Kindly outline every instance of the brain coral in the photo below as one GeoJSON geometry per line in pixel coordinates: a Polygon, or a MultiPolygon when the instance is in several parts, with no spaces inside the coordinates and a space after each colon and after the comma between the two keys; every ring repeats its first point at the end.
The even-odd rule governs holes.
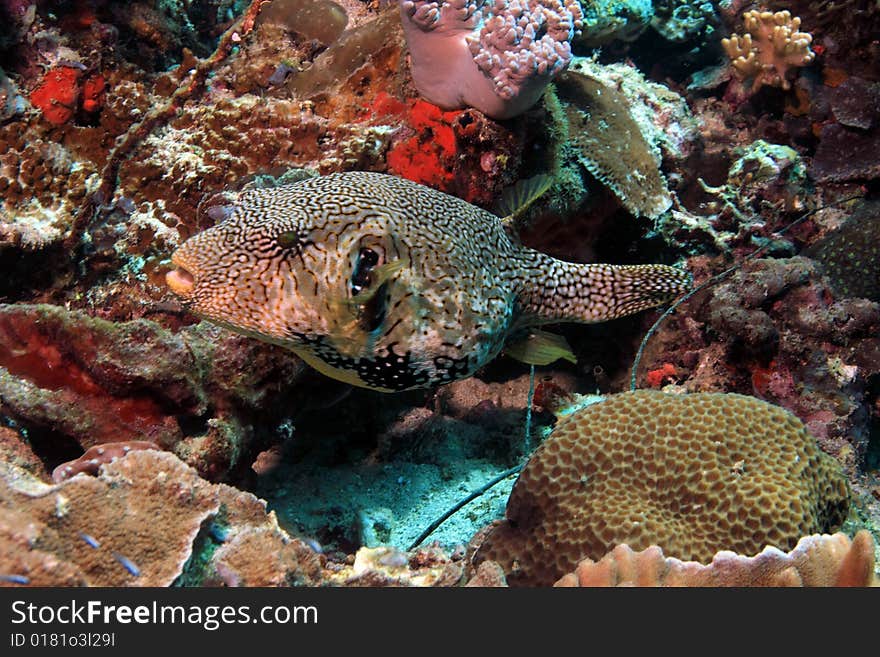
{"type": "Polygon", "coordinates": [[[803,535],[837,530],[847,515],[849,488],[838,464],[818,449],[814,439],[796,417],[780,408],[754,398],[735,394],[701,393],[677,396],[651,390],[613,395],[562,420],[524,467],[507,503],[506,520],[495,526],[477,550],[475,564],[487,559],[499,562],[513,585],[550,585],[584,558],[598,559],[621,542],[638,551],[657,544],[667,556],[707,563],[720,549],[733,550],[744,555],[756,554],[768,545],[790,550],[803,535]]]}

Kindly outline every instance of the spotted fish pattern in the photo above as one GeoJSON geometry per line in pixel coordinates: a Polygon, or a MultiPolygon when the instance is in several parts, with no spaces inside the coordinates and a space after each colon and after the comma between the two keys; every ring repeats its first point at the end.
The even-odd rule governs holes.
{"type": "Polygon", "coordinates": [[[402,178],[372,172],[349,172],[318,177],[284,186],[244,191],[221,223],[188,239],[171,257],[176,268],[166,276],[169,286],[192,312],[241,333],[290,348],[319,371],[349,383],[383,391],[435,386],[469,376],[499,353],[508,338],[524,334],[531,327],[559,321],[598,322],[634,313],[666,302],[687,290],[691,279],[686,272],[664,265],[621,266],[565,263],[523,246],[497,216],[459,199],[402,178]]]}

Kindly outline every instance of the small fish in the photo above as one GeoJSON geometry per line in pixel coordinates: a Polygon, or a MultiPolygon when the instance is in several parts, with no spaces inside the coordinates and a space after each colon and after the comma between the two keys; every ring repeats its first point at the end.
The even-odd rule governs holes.
{"type": "Polygon", "coordinates": [[[130,559],[118,552],[114,551],[113,554],[114,557],[129,573],[135,577],[139,577],[141,574],[141,572],[137,565],[133,563],[130,559]]]}
{"type": "Polygon", "coordinates": [[[14,574],[0,574],[0,581],[15,584],[26,585],[30,585],[30,578],[26,576],[22,575],[14,574]]]}
{"type": "Polygon", "coordinates": [[[78,534],[81,539],[85,542],[91,547],[95,549],[100,548],[100,543],[93,537],[83,532],[79,532],[78,534]]]}
{"type": "Polygon", "coordinates": [[[557,322],[600,322],[666,303],[690,289],[689,273],[664,265],[575,264],[564,262],[520,245],[512,218],[549,186],[545,178],[531,179],[503,199],[504,219],[457,198],[401,178],[372,172],[348,172],[313,178],[273,188],[252,189],[242,193],[223,222],[188,239],[171,257],[176,268],[165,276],[169,287],[193,313],[240,333],[289,348],[320,372],[351,384],[387,392],[440,385],[470,376],[504,349],[526,363],[545,364],[559,357],[575,360],[563,339],[537,330],[540,325],[557,322]]]}
{"type": "Polygon", "coordinates": [[[212,538],[214,538],[219,544],[227,541],[230,535],[230,531],[228,527],[214,522],[212,522],[209,527],[209,532],[212,538]]]}

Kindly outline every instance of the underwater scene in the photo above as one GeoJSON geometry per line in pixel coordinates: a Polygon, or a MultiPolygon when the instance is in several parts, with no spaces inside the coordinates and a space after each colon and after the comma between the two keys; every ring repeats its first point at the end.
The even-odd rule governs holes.
{"type": "Polygon", "coordinates": [[[869,0],[0,0],[0,586],[520,586],[877,586],[880,573],[880,3],[869,0]]]}

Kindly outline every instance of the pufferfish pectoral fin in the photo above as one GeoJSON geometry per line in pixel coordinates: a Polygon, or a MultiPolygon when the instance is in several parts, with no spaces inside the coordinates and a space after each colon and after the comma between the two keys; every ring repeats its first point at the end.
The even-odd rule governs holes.
{"type": "Polygon", "coordinates": [[[501,197],[496,204],[496,212],[502,219],[502,223],[506,225],[512,225],[525,211],[533,203],[549,189],[553,182],[553,178],[545,174],[539,174],[530,178],[521,180],[502,191],[501,197]]]}
{"type": "Polygon", "coordinates": [[[526,269],[530,274],[524,281],[518,296],[523,313],[523,325],[530,326],[562,321],[585,323],[606,321],[665,304],[685,294],[692,287],[692,278],[688,272],[671,266],[655,264],[643,265],[576,264],[564,262],[530,250],[523,251],[531,261],[526,269]]]}
{"type": "Polygon", "coordinates": [[[531,329],[526,335],[514,339],[505,345],[505,353],[515,359],[530,365],[544,366],[562,358],[576,364],[577,360],[571,348],[564,337],[537,329],[531,329]]]}

